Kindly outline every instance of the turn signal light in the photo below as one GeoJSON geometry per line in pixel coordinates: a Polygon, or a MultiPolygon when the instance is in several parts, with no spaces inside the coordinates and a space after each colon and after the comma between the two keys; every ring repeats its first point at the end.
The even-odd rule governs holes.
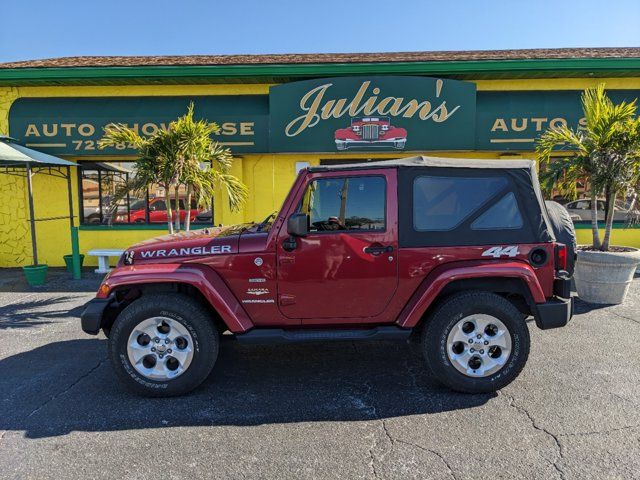
{"type": "Polygon", "coordinates": [[[101,284],[98,290],[96,297],[99,298],[107,298],[109,294],[110,290],[110,287],[106,284],[102,283],[104,284],[101,284]]]}
{"type": "Polygon", "coordinates": [[[567,249],[566,245],[562,244],[555,244],[555,270],[557,271],[562,270],[566,270],[567,266],[567,249]]]}

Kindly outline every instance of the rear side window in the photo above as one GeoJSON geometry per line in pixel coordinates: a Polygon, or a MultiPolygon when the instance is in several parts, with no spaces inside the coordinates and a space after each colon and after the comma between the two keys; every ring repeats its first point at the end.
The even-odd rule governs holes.
{"type": "Polygon", "coordinates": [[[508,184],[507,179],[502,177],[447,177],[422,176],[415,178],[413,186],[413,223],[416,231],[443,231],[452,230],[481,207],[490,199],[506,188],[508,184]]]}
{"type": "Polygon", "coordinates": [[[471,230],[486,230],[509,229],[518,229],[523,227],[523,221],[514,192],[510,192],[501,199],[475,220],[471,225],[471,230]]]}

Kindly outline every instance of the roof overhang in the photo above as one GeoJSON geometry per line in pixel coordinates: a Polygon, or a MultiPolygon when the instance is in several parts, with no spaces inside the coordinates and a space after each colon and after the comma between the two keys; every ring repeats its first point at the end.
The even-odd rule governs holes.
{"type": "Polygon", "coordinates": [[[43,85],[80,85],[225,83],[280,83],[290,79],[358,75],[424,75],[468,79],[599,77],[640,77],[640,57],[627,58],[584,58],[453,61],[324,63],[276,64],[140,66],[60,67],[18,68],[0,68],[0,86],[43,85]]]}

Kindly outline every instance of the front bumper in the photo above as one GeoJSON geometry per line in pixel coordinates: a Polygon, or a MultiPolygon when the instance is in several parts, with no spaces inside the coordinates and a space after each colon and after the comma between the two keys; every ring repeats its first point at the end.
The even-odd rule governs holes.
{"type": "Polygon", "coordinates": [[[93,335],[97,335],[102,327],[105,309],[109,306],[113,299],[111,298],[102,299],[98,298],[94,298],[87,303],[83,312],[81,315],[81,327],[84,332],[93,335]]]}

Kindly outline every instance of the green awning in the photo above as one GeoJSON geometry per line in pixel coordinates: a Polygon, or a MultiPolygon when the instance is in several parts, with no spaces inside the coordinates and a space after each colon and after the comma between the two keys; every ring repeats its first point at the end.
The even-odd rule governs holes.
{"type": "Polygon", "coordinates": [[[16,140],[6,136],[0,136],[0,166],[5,167],[26,167],[28,163],[32,167],[42,166],[46,167],[77,166],[77,164],[48,154],[31,149],[18,144],[16,140]]]}

